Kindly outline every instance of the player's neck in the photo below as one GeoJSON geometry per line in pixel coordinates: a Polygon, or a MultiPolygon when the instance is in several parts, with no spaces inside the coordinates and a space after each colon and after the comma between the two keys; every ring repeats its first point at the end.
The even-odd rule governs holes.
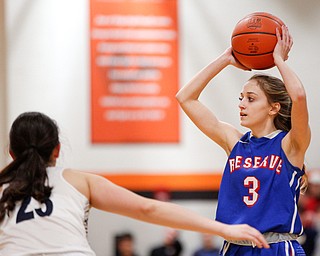
{"type": "Polygon", "coordinates": [[[277,129],[274,125],[273,125],[268,126],[261,127],[258,129],[251,129],[251,135],[257,138],[266,137],[272,133],[278,130],[277,129]]]}

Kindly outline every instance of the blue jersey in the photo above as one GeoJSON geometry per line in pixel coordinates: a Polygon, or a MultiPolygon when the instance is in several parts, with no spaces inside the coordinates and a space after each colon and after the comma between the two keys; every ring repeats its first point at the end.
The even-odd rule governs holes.
{"type": "Polygon", "coordinates": [[[248,224],[254,227],[263,233],[268,232],[302,234],[303,230],[302,224],[298,213],[297,204],[300,192],[300,181],[304,171],[292,165],[288,160],[281,146],[281,142],[283,138],[287,133],[282,131],[277,131],[268,137],[256,138],[251,136],[251,132],[246,133],[234,147],[229,157],[226,165],[221,183],[218,200],[216,219],[221,222],[229,224],[248,224]]]}

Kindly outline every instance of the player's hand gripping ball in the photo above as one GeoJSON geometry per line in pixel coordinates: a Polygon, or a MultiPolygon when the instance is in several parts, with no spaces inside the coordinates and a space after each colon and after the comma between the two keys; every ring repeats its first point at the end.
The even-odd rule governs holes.
{"type": "Polygon", "coordinates": [[[273,51],[277,42],[276,29],[278,27],[281,34],[281,28],[284,23],[282,20],[271,14],[263,12],[256,12],[246,16],[237,23],[232,33],[231,42],[234,57],[244,66],[250,69],[254,69],[259,70],[268,69],[274,66],[273,51]]]}

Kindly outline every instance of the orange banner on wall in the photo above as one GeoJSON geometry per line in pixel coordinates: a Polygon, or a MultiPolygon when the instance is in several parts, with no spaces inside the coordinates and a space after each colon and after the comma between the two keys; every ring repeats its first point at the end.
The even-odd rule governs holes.
{"type": "Polygon", "coordinates": [[[179,174],[138,174],[140,173],[132,174],[106,174],[102,174],[102,176],[117,184],[130,190],[137,191],[155,191],[161,189],[172,191],[198,191],[219,190],[220,185],[222,177],[222,173],[201,173],[179,174]]]}
{"type": "Polygon", "coordinates": [[[177,6],[176,0],[140,0],[90,0],[91,72],[91,134],[93,143],[160,142],[179,142],[179,111],[175,96],[178,89],[178,39],[177,6]]]}

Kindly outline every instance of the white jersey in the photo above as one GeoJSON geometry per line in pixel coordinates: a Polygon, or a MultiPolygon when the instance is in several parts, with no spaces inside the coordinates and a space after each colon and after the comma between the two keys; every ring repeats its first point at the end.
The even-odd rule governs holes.
{"type": "Polygon", "coordinates": [[[49,185],[53,187],[50,199],[42,205],[32,198],[28,198],[21,202],[17,203],[15,210],[0,223],[0,256],[36,256],[45,255],[56,256],[60,255],[75,256],[94,256],[95,254],[89,246],[87,238],[87,223],[90,206],[87,198],[64,179],[63,175],[63,168],[51,167],[47,169],[49,185]]]}

